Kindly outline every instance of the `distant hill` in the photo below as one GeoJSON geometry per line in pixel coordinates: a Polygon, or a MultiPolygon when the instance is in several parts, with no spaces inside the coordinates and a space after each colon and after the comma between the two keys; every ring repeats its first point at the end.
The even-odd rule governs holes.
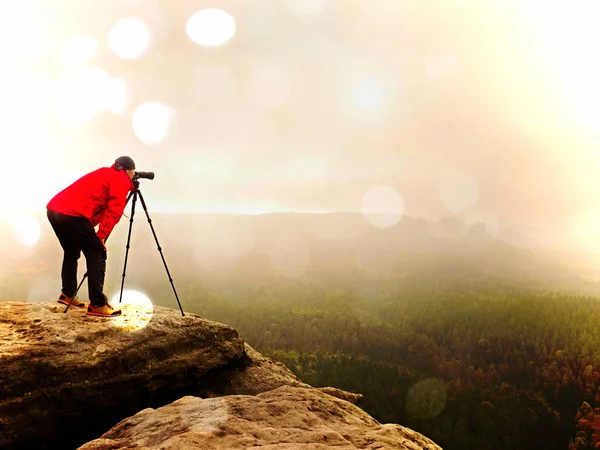
{"type": "MultiPolygon", "coordinates": [[[[208,280],[212,278],[247,280],[277,276],[288,278],[313,277],[324,282],[335,280],[350,283],[407,277],[418,277],[429,283],[438,279],[461,282],[484,277],[494,277],[513,282],[596,293],[597,285],[595,271],[574,256],[545,250],[531,239],[510,230],[499,230],[494,238],[481,226],[468,227],[456,219],[449,218],[435,223],[404,216],[394,227],[374,228],[361,213],[330,213],[324,214],[278,213],[258,215],[210,214],[163,214],[150,212],[152,223],[172,276],[189,284],[199,279],[208,280]]],[[[11,283],[30,283],[33,274],[58,279],[62,257],[61,250],[45,217],[41,214],[42,235],[37,248],[21,252],[5,252],[0,265],[0,270],[11,283]]],[[[163,283],[166,276],[153,235],[143,210],[136,210],[132,231],[127,271],[127,281],[147,283],[148,279],[163,283]]],[[[108,240],[109,256],[107,283],[120,284],[130,219],[124,216],[108,240]]],[[[80,274],[85,270],[85,262],[81,258],[80,274]]]]}

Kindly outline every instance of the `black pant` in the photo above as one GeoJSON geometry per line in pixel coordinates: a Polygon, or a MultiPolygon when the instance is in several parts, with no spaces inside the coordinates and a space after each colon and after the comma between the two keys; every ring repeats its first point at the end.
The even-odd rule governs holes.
{"type": "Polygon", "coordinates": [[[53,211],[47,210],[47,217],[64,251],[61,275],[63,293],[69,297],[73,296],[77,288],[77,266],[82,250],[86,259],[88,280],[88,290],[90,302],[95,306],[101,306],[107,303],[107,299],[103,292],[107,258],[106,251],[100,240],[96,235],[94,228],[88,218],[69,216],[53,211]]]}

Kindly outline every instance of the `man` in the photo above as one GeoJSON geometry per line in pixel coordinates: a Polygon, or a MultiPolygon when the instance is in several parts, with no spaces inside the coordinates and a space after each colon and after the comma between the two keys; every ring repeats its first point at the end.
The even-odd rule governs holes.
{"type": "Polygon", "coordinates": [[[135,172],[135,163],[129,156],[123,156],[116,159],[113,166],[101,168],[84,176],[54,196],[47,205],[47,213],[48,219],[64,251],[61,275],[62,281],[62,291],[57,302],[82,308],[86,305],[74,296],[77,286],[77,267],[81,252],[85,255],[87,267],[89,299],[90,303],[87,309],[87,316],[114,317],[121,315],[121,310],[110,306],[103,291],[107,257],[105,241],[122,216],[129,192],[135,189],[132,179],[135,172]]]}

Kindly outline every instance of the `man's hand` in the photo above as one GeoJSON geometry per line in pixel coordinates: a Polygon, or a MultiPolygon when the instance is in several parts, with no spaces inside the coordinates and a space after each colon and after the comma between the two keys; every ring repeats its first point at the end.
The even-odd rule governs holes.
{"type": "Polygon", "coordinates": [[[105,239],[100,239],[100,243],[101,242],[103,246],[105,251],[106,251],[105,239]]]}

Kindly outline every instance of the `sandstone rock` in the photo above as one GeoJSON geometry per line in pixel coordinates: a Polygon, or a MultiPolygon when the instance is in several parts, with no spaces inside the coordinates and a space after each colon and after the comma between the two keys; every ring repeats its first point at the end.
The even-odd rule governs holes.
{"type": "Polygon", "coordinates": [[[237,364],[225,368],[217,373],[221,383],[213,383],[219,388],[219,392],[212,395],[208,392],[208,396],[242,394],[246,394],[253,395],[280,387],[285,385],[311,387],[302,382],[283,364],[265,357],[246,343],[244,345],[244,357],[237,364]]]}
{"type": "Polygon", "coordinates": [[[187,396],[159,409],[146,409],[118,424],[98,439],[83,446],[78,450],[107,450],[128,449],[135,450],[169,449],[176,450],[201,449],[275,449],[298,450],[321,449],[368,449],[441,450],[435,443],[416,432],[398,425],[382,425],[356,406],[313,388],[286,386],[254,396],[239,395],[207,399],[187,396]]]}
{"type": "Polygon", "coordinates": [[[125,320],[136,318],[136,311],[124,309],[123,319],[104,319],[87,317],[83,310],[72,308],[64,315],[65,307],[56,302],[38,304],[0,303],[0,364],[2,371],[0,382],[0,448],[37,448],[41,442],[49,448],[73,448],[99,435],[118,421],[150,406],[161,406],[186,395],[203,395],[202,379],[212,372],[244,357],[244,342],[231,327],[206,320],[191,313],[182,318],[179,312],[157,306],[145,327],[138,330],[125,320]]]}
{"type": "MultiPolygon", "coordinates": [[[[256,394],[287,385],[309,387],[297,379],[284,365],[266,358],[246,344],[233,328],[188,313],[183,318],[179,311],[156,306],[150,312],[142,306],[124,304],[122,317],[118,319],[88,318],[83,310],[72,308],[64,315],[65,307],[56,302],[36,303],[9,302],[0,304],[0,443],[1,449],[73,448],[98,436],[119,421],[149,407],[160,407],[185,396],[210,397],[235,394],[256,394]]],[[[357,398],[361,396],[338,391],[340,397],[357,398]]]]}
{"type": "Polygon", "coordinates": [[[317,388],[321,391],[327,394],[349,402],[356,404],[363,398],[363,394],[358,394],[345,391],[336,388],[330,387],[325,387],[321,388],[317,388]]]}

